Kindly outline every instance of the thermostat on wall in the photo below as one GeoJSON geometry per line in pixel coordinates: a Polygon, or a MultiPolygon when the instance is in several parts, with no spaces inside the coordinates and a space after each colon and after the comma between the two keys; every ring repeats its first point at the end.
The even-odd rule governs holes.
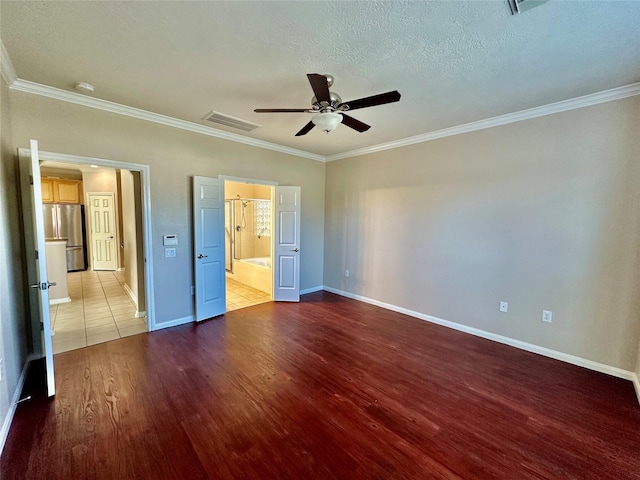
{"type": "Polygon", "coordinates": [[[164,235],[163,238],[163,245],[166,246],[178,245],[178,239],[177,235],[164,235]]]}

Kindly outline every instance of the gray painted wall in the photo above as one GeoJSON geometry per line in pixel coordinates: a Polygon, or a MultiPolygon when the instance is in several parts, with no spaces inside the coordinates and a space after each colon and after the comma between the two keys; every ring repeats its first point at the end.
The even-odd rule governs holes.
{"type": "Polygon", "coordinates": [[[124,263],[125,267],[124,272],[125,283],[135,298],[137,312],[146,312],[144,285],[144,272],[142,226],[140,192],[140,172],[131,172],[127,170],[121,170],[121,191],[122,221],[123,225],[122,238],[124,263]]]}
{"type": "Polygon", "coordinates": [[[2,379],[0,383],[0,428],[10,409],[10,404],[15,394],[23,367],[27,359],[26,310],[24,295],[24,275],[22,263],[23,253],[20,219],[20,208],[17,172],[17,157],[12,137],[11,114],[8,88],[4,80],[0,76],[0,132],[1,138],[0,161],[0,266],[0,339],[0,356],[3,360],[2,365],[2,379]]]}
{"type": "Polygon", "coordinates": [[[205,136],[89,108],[18,92],[11,92],[14,144],[18,147],[28,147],[29,138],[38,139],[40,150],[146,164],[151,167],[151,195],[153,223],[153,242],[155,306],[157,324],[193,315],[194,310],[190,287],[193,282],[191,235],[192,212],[191,181],[193,175],[211,176],[224,175],[273,181],[283,185],[300,185],[302,190],[301,249],[301,289],[323,285],[324,217],[324,163],[205,136]],[[161,239],[163,234],[178,234],[177,258],[165,258],[161,239]]]}
{"type": "Polygon", "coordinates": [[[640,96],[618,101],[327,164],[325,226],[325,285],[341,290],[630,371],[636,369],[640,331],[640,203],[638,183],[640,176],[640,96]],[[553,324],[540,322],[542,309],[553,310],[553,324]],[[509,313],[500,313],[498,307],[500,301],[509,301],[509,313]],[[344,276],[344,269],[350,269],[350,278],[344,276]]]}

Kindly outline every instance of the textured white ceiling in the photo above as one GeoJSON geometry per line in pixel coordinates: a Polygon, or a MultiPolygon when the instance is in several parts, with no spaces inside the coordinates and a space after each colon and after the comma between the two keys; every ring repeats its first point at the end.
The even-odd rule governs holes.
{"type": "Polygon", "coordinates": [[[248,136],[323,155],[340,153],[625,85],[640,81],[640,1],[551,1],[522,15],[512,16],[505,1],[286,2],[17,2],[1,1],[0,35],[20,78],[68,90],[79,80],[96,85],[96,97],[199,123],[210,109],[263,125],[248,136]],[[396,89],[402,94],[401,102],[352,112],[352,116],[373,126],[370,131],[360,134],[343,126],[327,135],[315,129],[302,138],[293,136],[310,118],[311,114],[255,114],[253,108],[308,108],[312,94],[306,73],[332,73],[337,81],[332,89],[348,100],[396,89]]]}

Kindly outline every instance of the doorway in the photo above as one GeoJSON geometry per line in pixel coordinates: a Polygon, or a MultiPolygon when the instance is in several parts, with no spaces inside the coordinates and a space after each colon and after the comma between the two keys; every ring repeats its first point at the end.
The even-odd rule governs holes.
{"type": "MultiPolygon", "coordinates": [[[[193,176],[193,250],[195,310],[195,320],[198,322],[224,314],[227,310],[226,299],[227,273],[224,265],[233,265],[232,259],[227,260],[225,253],[233,250],[228,247],[225,251],[225,182],[230,181],[250,185],[269,185],[272,195],[270,240],[271,246],[270,258],[274,261],[267,267],[263,267],[271,270],[271,299],[277,301],[298,302],[300,298],[300,242],[301,188],[297,186],[278,186],[277,184],[222,176],[216,178],[200,176],[193,176]]],[[[236,218],[236,224],[229,224],[229,232],[239,226],[236,218]]],[[[242,203],[243,196],[239,192],[235,198],[242,203]]],[[[237,275],[237,267],[233,267],[233,276],[237,275]]],[[[229,243],[237,240],[229,236],[229,243]]],[[[227,207],[228,213],[233,211],[232,207],[227,207]]],[[[261,229],[256,229],[254,233],[255,237],[261,229]]],[[[265,200],[247,196],[248,199],[265,200]]]]}
{"type": "Polygon", "coordinates": [[[53,353],[56,354],[145,332],[150,330],[146,309],[147,302],[144,259],[145,243],[143,224],[142,171],[119,168],[111,162],[92,159],[92,165],[49,160],[46,154],[42,152],[41,173],[49,177],[72,175],[79,176],[80,194],[79,203],[86,206],[85,229],[88,264],[85,270],[66,272],[65,282],[68,292],[64,301],[52,302],[49,309],[53,334],[52,339],[53,353]]]}
{"type": "Polygon", "coordinates": [[[225,258],[226,280],[226,310],[229,311],[271,301],[273,297],[273,262],[272,258],[273,242],[273,209],[272,205],[274,190],[272,185],[225,180],[224,185],[225,211],[225,258]]]}

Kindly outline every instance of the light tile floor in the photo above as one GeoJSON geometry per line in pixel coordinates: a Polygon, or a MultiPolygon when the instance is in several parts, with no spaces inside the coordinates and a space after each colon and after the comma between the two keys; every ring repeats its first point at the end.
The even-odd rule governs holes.
{"type": "Polygon", "coordinates": [[[54,335],[52,338],[54,354],[109,341],[147,331],[146,318],[135,318],[136,309],[123,287],[123,272],[99,271],[101,272],[85,271],[68,273],[68,288],[72,302],[49,306],[54,335]]]}
{"type": "Polygon", "coordinates": [[[227,311],[229,311],[254,305],[271,301],[270,295],[264,292],[241,283],[227,276],[227,290],[226,295],[227,311]]]}

